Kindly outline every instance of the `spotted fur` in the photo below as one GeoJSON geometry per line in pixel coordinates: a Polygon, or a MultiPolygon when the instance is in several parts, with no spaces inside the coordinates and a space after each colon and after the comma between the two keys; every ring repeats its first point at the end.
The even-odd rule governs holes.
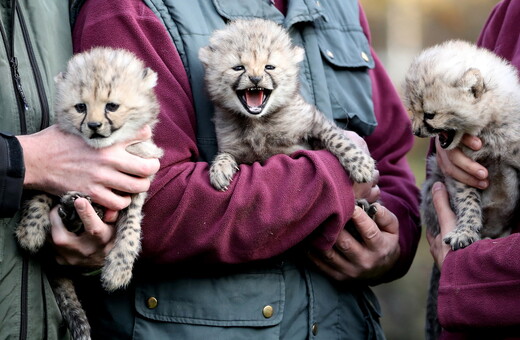
{"type": "MultiPolygon", "coordinates": [[[[484,190],[474,188],[443,175],[437,164],[435,156],[428,158],[429,175],[422,187],[421,216],[426,228],[435,235],[440,232],[431,194],[432,185],[438,180],[445,183],[450,196],[451,204],[457,216],[457,226],[443,240],[455,250],[465,247],[482,238],[496,238],[510,234],[511,221],[519,201],[520,135],[520,85],[516,68],[491,52],[462,41],[450,41],[423,51],[412,63],[406,76],[404,90],[404,101],[412,114],[412,128],[418,137],[439,137],[441,147],[447,150],[459,147],[471,158],[487,167],[490,181],[489,187],[484,190]],[[484,146],[478,151],[473,151],[459,143],[465,133],[480,137],[484,146]]],[[[429,319],[436,318],[436,300],[439,271],[434,269],[430,290],[429,319]]],[[[429,323],[429,339],[437,338],[440,327],[429,323]]]]}
{"type": "Polygon", "coordinates": [[[376,162],[344,134],[342,130],[329,120],[314,106],[306,102],[299,92],[299,63],[304,59],[304,52],[302,48],[292,45],[289,36],[282,27],[273,22],[260,19],[253,20],[237,20],[214,32],[210,39],[209,46],[202,48],[199,53],[199,57],[205,67],[205,78],[209,94],[215,106],[215,122],[219,151],[210,168],[210,181],[216,189],[224,191],[228,189],[234,175],[239,169],[239,164],[265,160],[275,154],[290,154],[297,150],[313,148],[310,141],[317,141],[320,147],[326,148],[336,156],[355,182],[371,182],[376,162]]]}
{"type": "MultiPolygon", "coordinates": [[[[159,106],[154,91],[157,79],[156,73],[147,67],[129,51],[104,48],[95,48],[89,51],[75,55],[68,63],[66,72],[56,76],[57,97],[55,103],[56,116],[59,128],[65,132],[80,135],[92,148],[104,148],[120,141],[129,140],[145,125],[155,126],[159,110],[159,106]]],[[[102,286],[108,291],[113,291],[126,286],[131,281],[133,265],[140,251],[142,208],[147,193],[141,193],[132,196],[130,207],[120,211],[116,224],[115,246],[107,255],[101,274],[102,286]]],[[[39,194],[24,204],[21,221],[15,233],[21,246],[32,253],[38,252],[44,244],[50,229],[49,212],[54,203],[53,198],[45,194],[39,194]]],[[[74,339],[90,339],[89,327],[72,285],[67,279],[51,280],[61,310],[72,334],[74,339]]],[[[74,200],[79,197],[89,197],[79,192],[69,192],[61,197],[60,216],[69,230],[78,233],[82,232],[83,226],[74,209],[74,200]]],[[[162,157],[162,150],[149,140],[126,147],[128,152],[146,158],[162,157]]],[[[102,214],[102,209],[94,204],[98,214],[102,214]]]]}

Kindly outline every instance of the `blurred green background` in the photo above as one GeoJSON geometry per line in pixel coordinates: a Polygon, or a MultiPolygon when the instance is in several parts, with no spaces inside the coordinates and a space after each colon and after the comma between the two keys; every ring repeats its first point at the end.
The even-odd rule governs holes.
{"type": "MultiPolygon", "coordinates": [[[[484,24],[492,9],[498,2],[497,0],[360,0],[368,19],[372,33],[372,44],[397,88],[400,89],[406,70],[413,57],[423,49],[449,39],[460,39],[475,42],[484,24]]],[[[373,288],[380,299],[383,311],[382,323],[388,340],[413,340],[424,339],[424,324],[426,300],[430,270],[433,262],[429,252],[429,246],[423,233],[415,260],[408,274],[403,278],[394,282],[373,288]]],[[[416,138],[414,148],[407,157],[416,177],[418,187],[424,182],[425,157],[428,145],[428,140],[416,138]]]]}

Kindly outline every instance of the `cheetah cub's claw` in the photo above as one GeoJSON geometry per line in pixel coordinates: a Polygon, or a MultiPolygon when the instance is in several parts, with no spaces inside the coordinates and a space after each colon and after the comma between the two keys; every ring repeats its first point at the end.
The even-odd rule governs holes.
{"type": "Polygon", "coordinates": [[[476,241],[480,240],[480,236],[479,233],[469,228],[457,228],[446,235],[443,240],[446,244],[450,245],[453,250],[461,249],[466,247],[476,241]]]}
{"type": "Polygon", "coordinates": [[[233,156],[226,153],[222,153],[217,155],[215,159],[212,163],[210,169],[210,181],[214,188],[221,191],[226,191],[230,184],[234,175],[239,169],[239,168],[233,156]]]}

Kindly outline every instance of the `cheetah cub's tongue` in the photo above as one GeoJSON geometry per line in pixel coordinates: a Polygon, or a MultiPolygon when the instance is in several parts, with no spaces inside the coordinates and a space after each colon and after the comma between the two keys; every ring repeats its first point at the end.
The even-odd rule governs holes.
{"type": "Polygon", "coordinates": [[[264,97],[264,93],[263,89],[248,89],[245,93],[245,97],[247,105],[251,111],[261,111],[261,107],[263,103],[264,97]]]}

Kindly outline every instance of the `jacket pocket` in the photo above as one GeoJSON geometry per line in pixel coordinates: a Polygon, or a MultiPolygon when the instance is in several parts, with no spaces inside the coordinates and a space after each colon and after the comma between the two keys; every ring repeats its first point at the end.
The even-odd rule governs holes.
{"type": "Polygon", "coordinates": [[[317,39],[323,62],[329,88],[333,118],[339,126],[353,130],[365,136],[370,134],[377,124],[375,118],[372,100],[372,86],[368,71],[375,66],[368,41],[359,24],[345,23],[341,25],[331,25],[324,20],[316,24],[317,39]]]}
{"type": "Polygon", "coordinates": [[[249,271],[238,274],[204,277],[186,277],[163,280],[151,283],[141,283],[136,286],[135,301],[137,315],[134,331],[134,338],[144,338],[146,334],[150,335],[150,328],[158,339],[167,334],[177,334],[178,338],[187,339],[201,339],[208,336],[213,339],[226,339],[237,335],[236,327],[240,327],[241,336],[271,336],[279,332],[279,325],[283,317],[285,296],[285,287],[282,273],[277,271],[249,271]]]}

